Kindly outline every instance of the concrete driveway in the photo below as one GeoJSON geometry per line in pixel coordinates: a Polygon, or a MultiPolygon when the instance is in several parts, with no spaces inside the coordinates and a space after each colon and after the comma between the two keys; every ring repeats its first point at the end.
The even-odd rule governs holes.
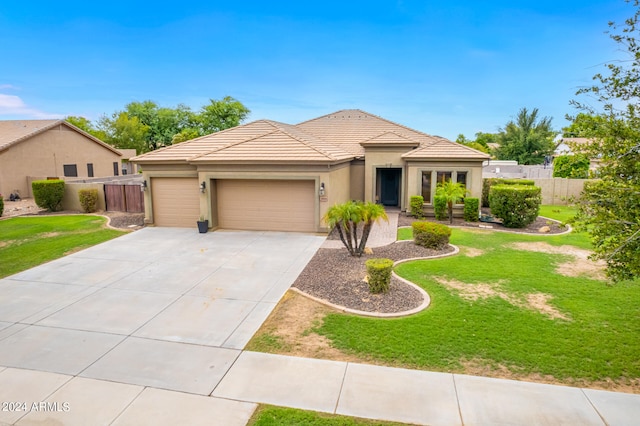
{"type": "MultiPolygon", "coordinates": [[[[48,388],[84,395],[98,383],[100,405],[113,397],[114,413],[130,414],[117,417],[121,423],[140,423],[134,413],[145,413],[144,404],[156,406],[169,396],[158,389],[182,392],[179,398],[211,394],[246,344],[325,239],[321,236],[291,233],[222,231],[200,235],[193,229],[165,228],[146,228],[116,239],[0,280],[0,383],[11,383],[12,378],[23,387],[41,385],[47,389],[24,389],[32,402],[35,395],[49,396],[48,388]],[[18,380],[19,372],[34,376],[27,380],[18,380]]],[[[252,413],[254,404],[206,398],[207,404],[232,404],[229,413],[252,413]]],[[[0,401],[16,400],[16,387],[0,386],[0,401]]],[[[0,411],[0,422],[13,423],[22,417],[15,410],[9,413],[0,411]]],[[[22,421],[40,419],[32,410],[22,421]]],[[[244,424],[244,415],[237,424],[244,424]]]]}

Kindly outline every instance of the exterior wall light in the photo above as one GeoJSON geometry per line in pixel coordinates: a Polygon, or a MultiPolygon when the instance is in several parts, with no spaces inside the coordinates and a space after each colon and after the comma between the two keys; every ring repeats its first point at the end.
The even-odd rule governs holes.
{"type": "Polygon", "coordinates": [[[144,179],[141,185],[141,190],[142,192],[146,191],[147,187],[147,181],[145,180],[144,179]]]}
{"type": "Polygon", "coordinates": [[[320,185],[319,190],[319,196],[324,196],[325,194],[325,185],[323,181],[320,185]]]}
{"type": "Polygon", "coordinates": [[[199,187],[201,193],[205,193],[206,187],[206,182],[204,181],[202,181],[199,187]]]}

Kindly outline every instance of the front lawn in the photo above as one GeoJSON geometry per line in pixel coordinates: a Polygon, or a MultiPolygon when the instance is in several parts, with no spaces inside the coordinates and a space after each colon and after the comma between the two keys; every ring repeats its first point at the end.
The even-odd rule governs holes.
{"type": "Polygon", "coordinates": [[[322,426],[388,426],[401,425],[401,423],[371,420],[316,412],[290,408],[286,408],[271,406],[260,406],[256,411],[247,426],[285,426],[289,425],[322,426]]]}
{"type": "Polygon", "coordinates": [[[106,221],[104,217],[89,215],[65,215],[57,216],[17,217],[0,221],[0,278],[14,274],[65,255],[100,243],[122,235],[124,231],[105,228],[106,221]]]}
{"type": "Polygon", "coordinates": [[[605,383],[610,380],[617,385],[638,388],[640,375],[640,282],[610,285],[601,277],[601,272],[583,259],[590,244],[586,235],[573,233],[568,235],[535,236],[454,228],[450,242],[461,247],[460,255],[439,259],[414,261],[399,265],[395,270],[399,275],[423,287],[431,297],[431,307],[417,315],[393,320],[367,318],[337,313],[330,313],[314,331],[329,338],[333,346],[345,352],[388,365],[431,370],[530,379],[540,379],[569,384],[605,383]]]}

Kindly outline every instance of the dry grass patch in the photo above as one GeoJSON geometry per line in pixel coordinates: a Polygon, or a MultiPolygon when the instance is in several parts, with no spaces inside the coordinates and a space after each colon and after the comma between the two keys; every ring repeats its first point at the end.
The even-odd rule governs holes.
{"type": "Polygon", "coordinates": [[[464,283],[460,281],[447,279],[442,277],[432,277],[435,281],[449,289],[455,290],[462,299],[473,301],[480,299],[486,299],[494,297],[498,297],[514,306],[535,311],[552,319],[571,320],[566,316],[548,303],[553,296],[542,293],[535,293],[527,294],[523,297],[519,295],[513,294],[503,289],[501,285],[504,281],[500,281],[493,283],[478,283],[472,284],[464,283]]]}
{"type": "Polygon", "coordinates": [[[486,253],[486,251],[481,249],[470,247],[465,247],[461,246],[460,249],[460,253],[468,257],[477,257],[482,255],[486,253]]]}
{"type": "Polygon", "coordinates": [[[556,267],[556,272],[562,275],[572,277],[588,276],[598,280],[606,280],[605,269],[606,265],[604,261],[594,261],[588,258],[593,252],[570,245],[557,246],[553,246],[545,242],[516,242],[508,246],[518,250],[522,250],[572,256],[575,259],[561,263],[556,267]]]}

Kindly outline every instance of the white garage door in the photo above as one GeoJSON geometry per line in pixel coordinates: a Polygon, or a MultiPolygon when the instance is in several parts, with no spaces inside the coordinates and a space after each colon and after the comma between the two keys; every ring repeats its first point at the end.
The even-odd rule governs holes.
{"type": "Polygon", "coordinates": [[[218,218],[220,227],[227,229],[316,232],[315,217],[315,181],[305,180],[217,180],[218,198],[218,218]]]}
{"type": "Polygon", "coordinates": [[[151,178],[151,185],[154,222],[155,226],[178,227],[196,227],[196,223],[200,216],[199,195],[200,197],[198,178],[151,178]]]}

